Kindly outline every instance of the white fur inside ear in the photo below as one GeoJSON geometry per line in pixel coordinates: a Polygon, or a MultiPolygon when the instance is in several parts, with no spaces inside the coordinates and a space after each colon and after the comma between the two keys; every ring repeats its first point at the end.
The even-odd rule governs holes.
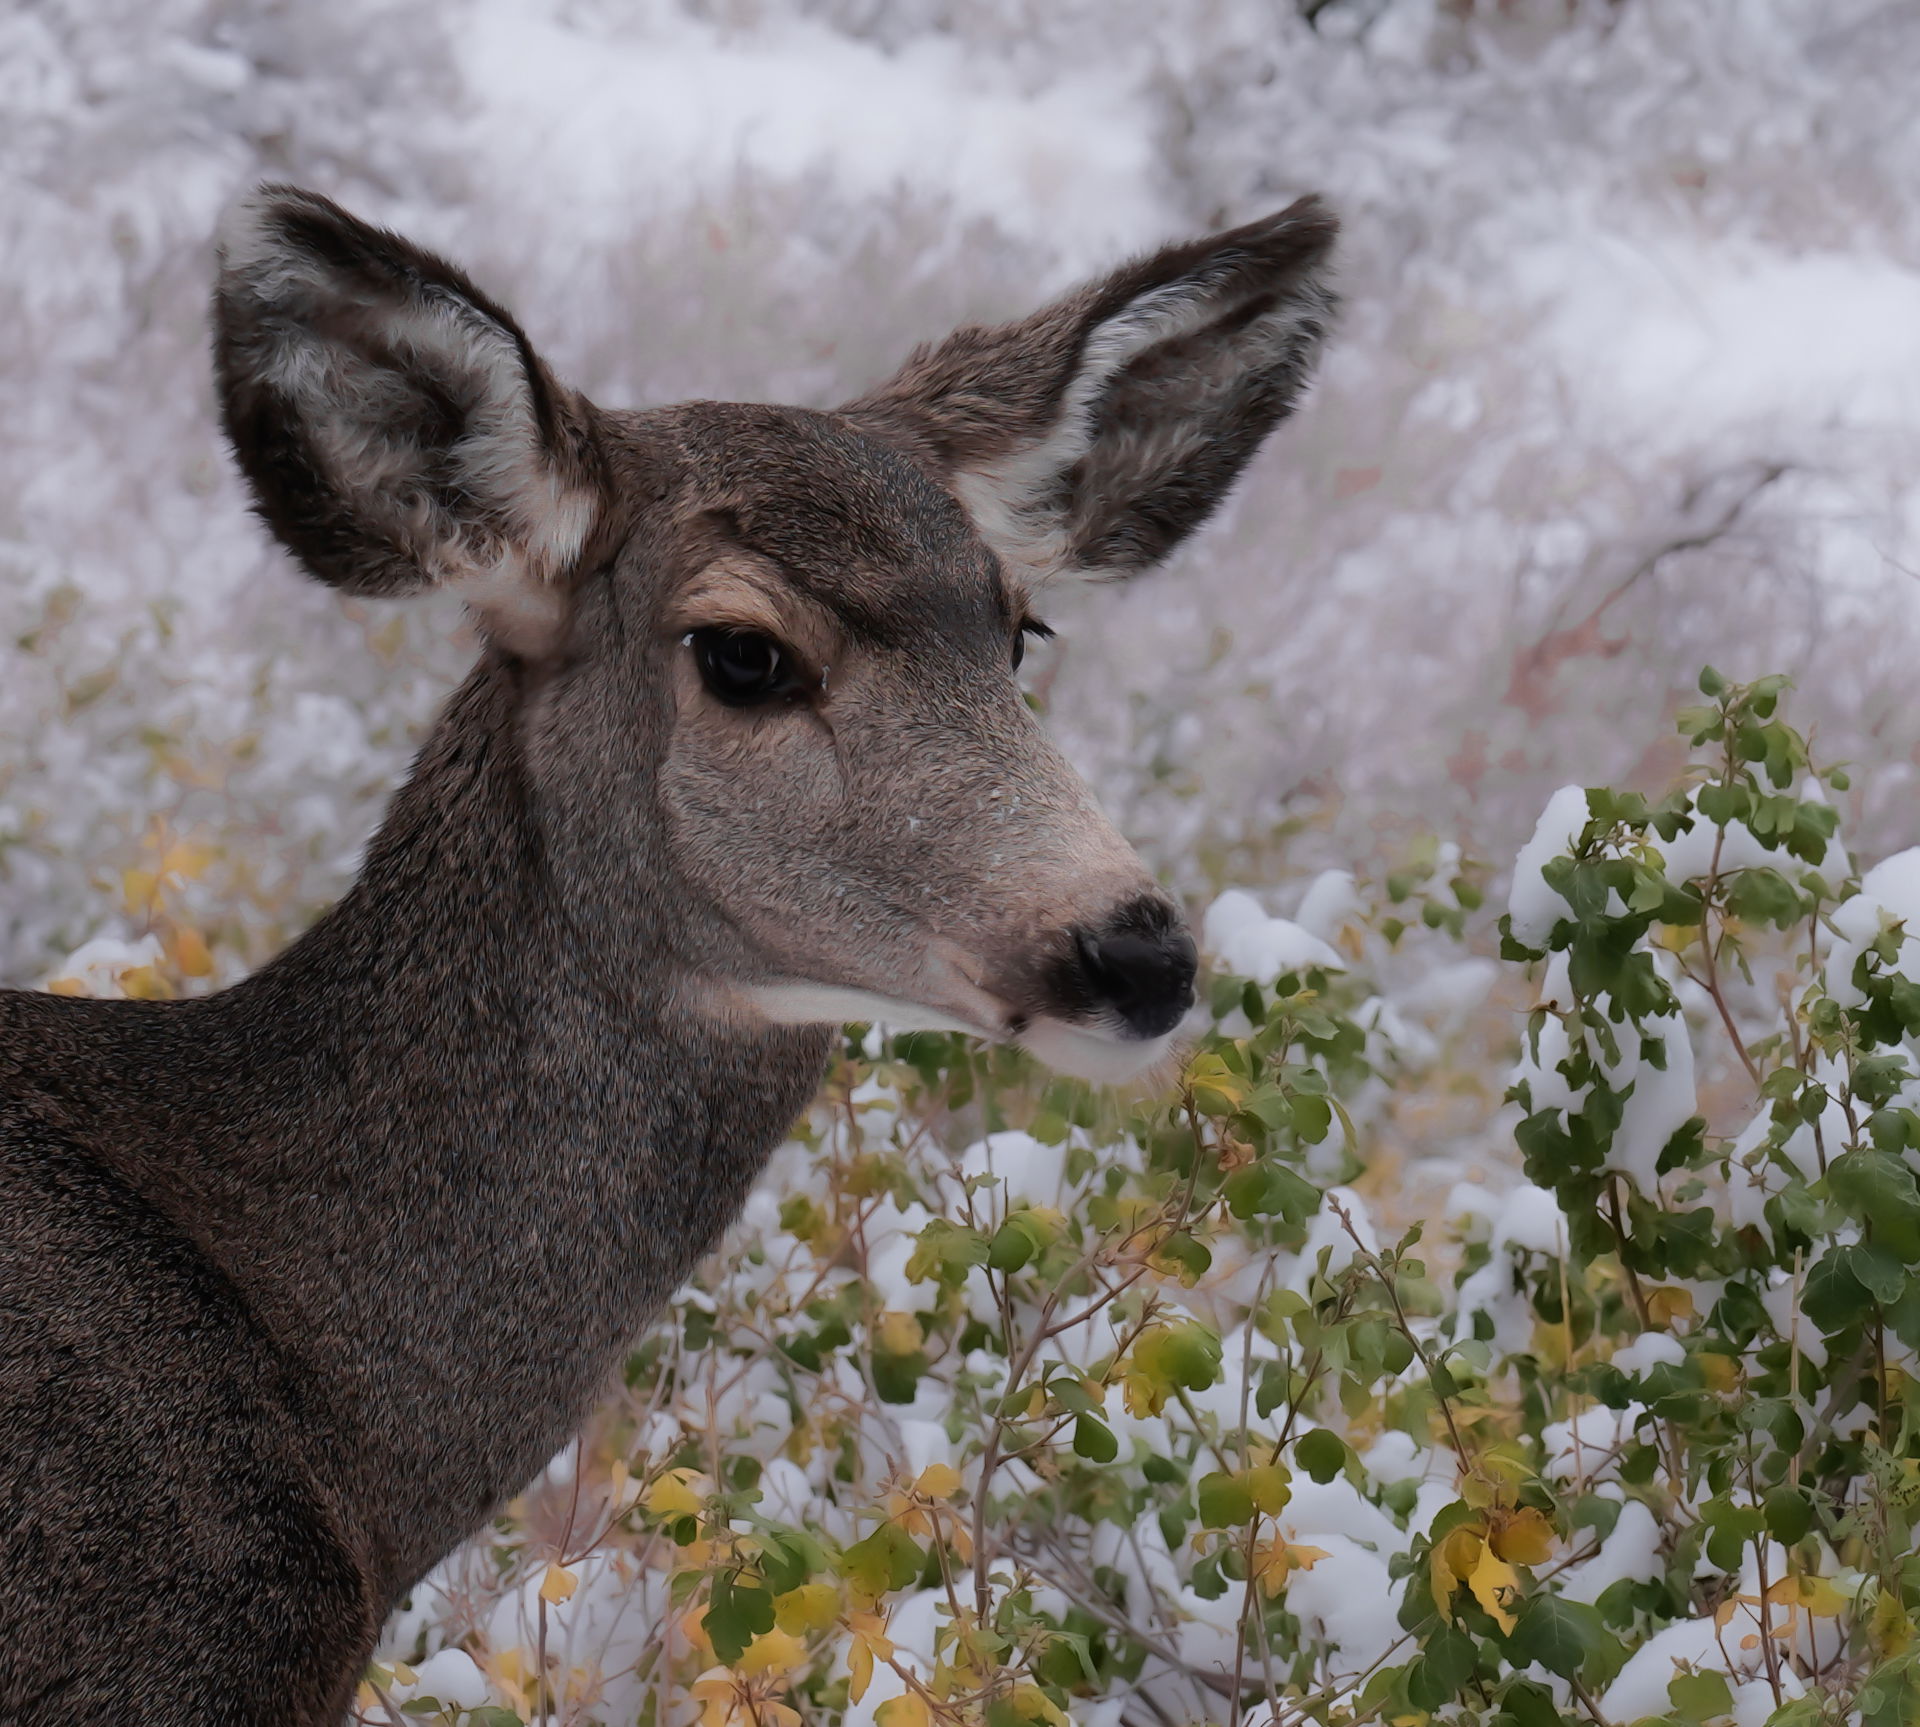
{"type": "Polygon", "coordinates": [[[564,610],[561,581],[583,551],[598,518],[597,494],[564,478],[545,444],[520,342],[490,312],[450,286],[373,287],[291,237],[286,218],[300,196],[282,191],[251,194],[230,208],[219,233],[224,292],[251,300],[267,316],[248,356],[257,381],[281,398],[304,431],[309,449],[345,504],[379,537],[403,550],[426,583],[454,588],[491,628],[523,645],[555,627],[564,610]],[[417,435],[427,392],[456,402],[465,424],[452,448],[430,446],[417,435]]]}
{"type": "Polygon", "coordinates": [[[1038,513],[1060,474],[1086,453],[1091,441],[1092,408],[1107,380],[1147,348],[1197,328],[1214,309],[1203,285],[1188,282],[1167,286],[1140,296],[1122,312],[1093,329],[1083,345],[1079,367],[1063,395],[1053,425],[1045,437],[997,459],[954,474],[953,487],[981,535],[1003,560],[1035,582],[1058,572],[1068,560],[1063,526],[1038,513]]]}
{"type": "MultiPolygon", "coordinates": [[[[1148,291],[1092,331],[1084,344],[1079,367],[1063,396],[1051,428],[1042,439],[953,475],[951,485],[983,538],[1007,564],[1036,586],[1069,569],[1073,562],[1065,524],[1052,505],[1059,478],[1092,447],[1094,409],[1108,382],[1134,359],[1156,345],[1182,338],[1219,316],[1225,308],[1217,279],[1202,276],[1148,291]]],[[[1303,320],[1302,308],[1284,300],[1250,332],[1254,353],[1276,355],[1297,335],[1303,320]]],[[[1193,428],[1175,424],[1149,434],[1176,445],[1194,437],[1193,428]]]]}
{"type": "Polygon", "coordinates": [[[986,1036],[994,1035],[994,1028],[968,1023],[919,1004],[852,987],[794,981],[745,986],[739,992],[755,1010],[773,1023],[786,1025],[866,1023],[883,1024],[892,1030],[960,1032],[986,1036]]]}

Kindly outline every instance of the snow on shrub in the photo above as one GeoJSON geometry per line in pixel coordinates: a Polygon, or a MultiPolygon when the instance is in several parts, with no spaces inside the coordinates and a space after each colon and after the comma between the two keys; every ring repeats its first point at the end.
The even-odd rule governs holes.
{"type": "MultiPolygon", "coordinates": [[[[820,1098],[718,1252],[643,1339],[585,1432],[479,1539],[440,1565],[395,1618],[358,1705],[364,1722],[745,1724],[1286,1723],[1903,1723],[1919,1713],[1920,1510],[1920,974],[1906,920],[1920,909],[1920,850],[1854,875],[1828,794],[1848,788],[1779,714],[1784,679],[1734,685],[1709,670],[1680,724],[1696,759],[1664,799],[1598,788],[1557,792],[1517,865],[1500,937],[1506,988],[1457,946],[1479,940],[1477,870],[1433,844],[1375,889],[1341,872],[1316,879],[1286,920],[1246,892],[1221,895],[1202,923],[1218,961],[1190,1055],[1162,1093],[1115,1098],[952,1036],[850,1030],[820,1098]],[[1525,1001],[1507,1111],[1490,1122],[1481,1173],[1430,1207],[1382,1148],[1484,1060],[1473,1034],[1525,1001]]],[[[133,941],[89,943],[48,981],[64,992],[163,994],[205,986],[207,945],[176,896],[204,856],[162,833],[152,867],[122,884],[147,926],[133,941]]]]}

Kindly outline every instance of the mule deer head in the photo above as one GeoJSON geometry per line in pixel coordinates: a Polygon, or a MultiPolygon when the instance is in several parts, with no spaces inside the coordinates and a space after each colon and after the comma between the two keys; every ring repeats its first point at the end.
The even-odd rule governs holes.
{"type": "Polygon", "coordinates": [[[1117,1078],[1155,1060],[1190,1003],[1195,949],[1179,918],[1024,707],[1014,674],[1052,580],[1133,574],[1157,561],[1204,520],[1305,383],[1329,309],[1317,276],[1335,225],[1313,201],[1215,238],[1167,249],[1010,326],[962,329],[838,412],[701,403],[643,413],[603,411],[557,383],[509,315],[448,265],[309,193],[269,186],[236,209],[222,237],[217,362],[227,427],[267,523],[315,575],[349,592],[381,596],[449,586],[468,600],[497,651],[523,661],[539,693],[527,709],[529,749],[559,894],[604,964],[711,1016],[812,1024],[864,1018],[1013,1039],[1067,1071],[1117,1078]]]}

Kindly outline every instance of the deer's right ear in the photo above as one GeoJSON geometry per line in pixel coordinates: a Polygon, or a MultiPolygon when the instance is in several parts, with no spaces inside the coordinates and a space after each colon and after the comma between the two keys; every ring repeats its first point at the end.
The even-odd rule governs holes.
{"type": "Polygon", "coordinates": [[[568,583],[604,508],[603,464],[579,401],[555,383],[512,318],[449,265],[391,233],[361,222],[324,197],[287,186],[264,186],[239,201],[222,223],[214,313],[216,372],[224,425],[263,519],[316,577],[349,593],[390,596],[446,585],[466,597],[491,635],[517,652],[540,653],[552,645],[564,621],[568,583]]]}

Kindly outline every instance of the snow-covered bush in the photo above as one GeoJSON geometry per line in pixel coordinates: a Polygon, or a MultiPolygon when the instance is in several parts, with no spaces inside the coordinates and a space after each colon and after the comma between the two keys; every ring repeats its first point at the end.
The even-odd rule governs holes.
{"type": "MultiPolygon", "coordinates": [[[[1819,766],[1778,711],[1783,679],[1733,685],[1710,671],[1681,723],[1696,760],[1667,798],[1573,789],[1554,796],[1514,871],[1500,964],[1461,953],[1484,936],[1479,869],[1432,845],[1375,887],[1335,872],[1314,880],[1283,919],[1245,892],[1221,895],[1203,925],[1217,963],[1192,1052],[1159,1093],[1118,1100],[955,1037],[850,1031],[821,1097],[716,1255],[645,1338],[585,1433],[480,1539],[439,1566],[394,1620],[359,1705],[365,1722],[751,1724],[1423,1722],[1908,1722],[1920,1706],[1920,1658],[1909,1652],[1920,1595],[1920,1072],[1920,851],[1855,876],[1828,797],[1848,776],[1819,766]],[[1503,1041],[1516,1068],[1507,1108],[1456,1097],[1503,1041]]],[[[192,986],[206,943],[171,907],[169,884],[199,861],[178,845],[123,889],[152,912],[142,940],[77,952],[53,988],[155,994],[192,986]]]]}

